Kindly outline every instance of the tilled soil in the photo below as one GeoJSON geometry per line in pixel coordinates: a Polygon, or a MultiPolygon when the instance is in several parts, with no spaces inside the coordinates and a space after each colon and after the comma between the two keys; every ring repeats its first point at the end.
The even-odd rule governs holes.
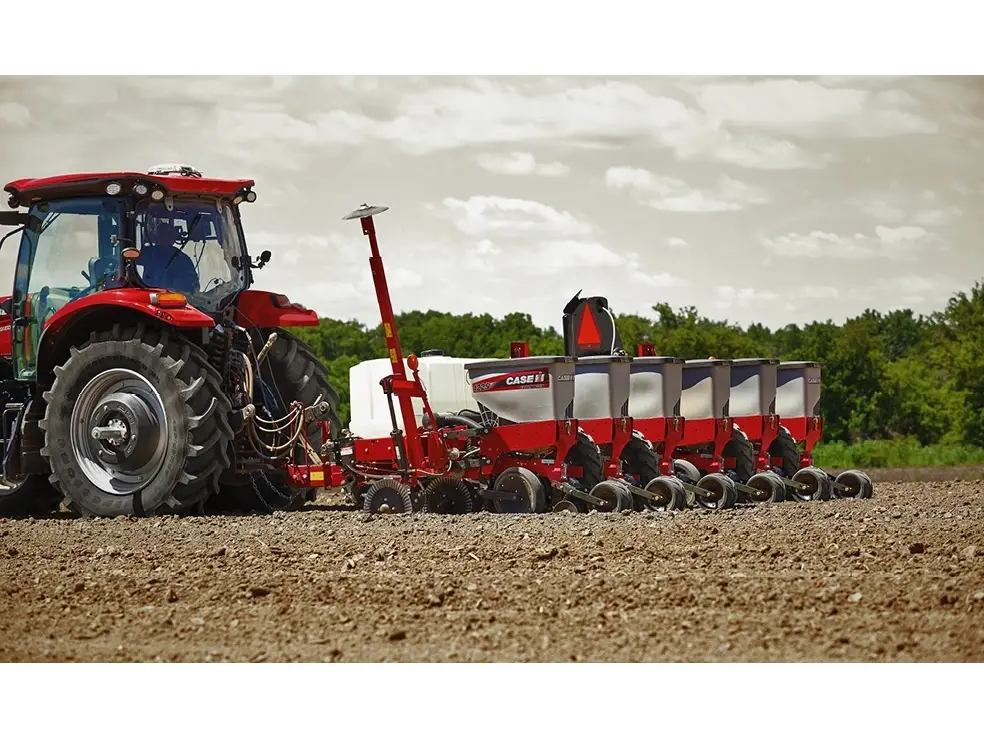
{"type": "Polygon", "coordinates": [[[984,482],[880,483],[872,500],[793,503],[717,512],[507,516],[486,513],[453,518],[420,515],[371,517],[331,509],[330,500],[303,511],[270,516],[96,520],[0,520],[0,660],[11,661],[983,661],[984,650],[984,482]]]}

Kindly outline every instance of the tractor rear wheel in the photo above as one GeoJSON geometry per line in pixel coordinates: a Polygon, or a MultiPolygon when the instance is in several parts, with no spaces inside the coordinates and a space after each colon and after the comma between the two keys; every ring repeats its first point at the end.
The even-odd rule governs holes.
{"type": "Polygon", "coordinates": [[[62,496],[43,475],[31,475],[10,484],[0,480],[0,517],[14,518],[27,517],[40,517],[50,515],[59,509],[62,496]]]}
{"type": "Polygon", "coordinates": [[[55,380],[43,397],[48,406],[39,425],[44,433],[43,453],[51,468],[50,482],[79,513],[88,516],[114,517],[124,515],[147,516],[160,512],[189,510],[203,502],[217,490],[219,474],[231,464],[228,451],[233,434],[228,418],[232,405],[222,390],[222,381],[202,350],[180,335],[139,323],[93,333],[80,348],[72,347],[69,358],[54,370],[55,380]]]}
{"type": "MultiPolygon", "coordinates": [[[[339,397],[328,378],[327,370],[317,357],[312,348],[289,332],[278,328],[270,329],[254,329],[251,333],[257,353],[274,332],[278,336],[261,368],[261,373],[284,413],[288,412],[291,402],[298,401],[308,408],[320,399],[330,404],[330,409],[321,419],[329,421],[331,440],[339,437],[341,426],[337,413],[339,397]]],[[[295,487],[287,483],[286,475],[281,471],[267,470],[255,473],[251,479],[244,475],[223,479],[213,507],[244,512],[267,512],[273,510],[298,510],[307,502],[313,501],[317,492],[316,488],[295,487]]],[[[315,452],[319,454],[322,437],[317,418],[307,426],[306,435],[315,452]]],[[[362,495],[353,488],[349,492],[356,507],[362,509],[362,495]]],[[[303,457],[303,451],[297,448],[295,457],[299,462],[303,457]]]]}

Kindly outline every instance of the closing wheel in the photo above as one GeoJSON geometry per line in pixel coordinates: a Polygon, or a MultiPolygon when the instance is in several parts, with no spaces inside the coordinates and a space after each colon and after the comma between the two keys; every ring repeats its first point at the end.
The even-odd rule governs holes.
{"type": "Polygon", "coordinates": [[[194,509],[216,491],[220,474],[230,466],[229,450],[233,434],[228,417],[232,405],[222,390],[221,376],[211,367],[203,351],[183,337],[138,322],[92,335],[81,348],[72,347],[67,360],[54,370],[55,378],[50,391],[43,394],[47,405],[44,419],[39,424],[45,436],[42,454],[48,458],[51,472],[49,479],[83,515],[114,517],[120,515],[146,516],[169,509],[178,511],[194,509]]]}
{"type": "MultiPolygon", "coordinates": [[[[702,475],[695,465],[686,460],[680,459],[673,459],[673,475],[685,483],[691,485],[697,485],[702,475]]],[[[684,487],[685,501],[686,508],[694,508],[697,504],[694,490],[684,487]]]]}
{"type": "Polygon", "coordinates": [[[645,507],[650,510],[661,511],[681,510],[687,508],[686,491],[680,479],[668,476],[659,476],[649,482],[644,489],[660,497],[657,501],[644,498],[645,507]]]}
{"type": "Polygon", "coordinates": [[[554,505],[552,509],[553,512],[563,512],[578,513],[583,511],[570,499],[562,499],[554,505]]]}
{"type": "Polygon", "coordinates": [[[493,502],[496,512],[503,514],[531,514],[543,512],[546,506],[546,492],[541,481],[533,472],[521,467],[511,467],[498,475],[493,486],[494,491],[517,493],[519,499],[495,499],[493,502]]]}
{"type": "Polygon", "coordinates": [[[423,491],[422,512],[429,513],[453,515],[458,514],[467,514],[473,512],[473,500],[471,491],[466,483],[459,479],[452,477],[438,477],[429,482],[423,491]]]}
{"type": "Polygon", "coordinates": [[[837,475],[835,482],[840,485],[844,485],[850,489],[844,490],[840,490],[835,487],[832,490],[832,495],[837,498],[842,499],[867,499],[871,497],[873,493],[873,486],[869,476],[858,470],[846,470],[837,475]]]}
{"type": "Polygon", "coordinates": [[[381,479],[372,484],[366,492],[363,498],[363,511],[367,513],[390,514],[402,514],[412,512],[410,488],[395,479],[381,479]]]}
{"type": "Polygon", "coordinates": [[[793,481],[806,486],[802,489],[790,487],[788,495],[790,499],[801,502],[824,500],[830,499],[831,487],[828,476],[825,472],[814,467],[806,467],[796,472],[792,477],[793,481]]]}
{"type": "Polygon", "coordinates": [[[623,510],[635,508],[632,494],[624,484],[617,480],[604,480],[590,489],[590,494],[603,500],[603,504],[594,508],[601,512],[619,512],[623,510]]]}
{"type": "Polygon", "coordinates": [[[737,489],[733,480],[729,477],[719,472],[702,477],[696,486],[705,491],[705,494],[695,494],[696,504],[704,509],[719,510],[733,508],[737,501],[737,489]]]}
{"type": "Polygon", "coordinates": [[[756,491],[752,493],[746,491],[745,495],[751,503],[777,503],[786,500],[785,485],[783,479],[773,472],[762,472],[752,476],[745,484],[756,491]]]}
{"type": "Polygon", "coordinates": [[[674,475],[689,484],[696,485],[701,478],[701,473],[693,463],[683,459],[674,459],[672,468],[674,475]]]}

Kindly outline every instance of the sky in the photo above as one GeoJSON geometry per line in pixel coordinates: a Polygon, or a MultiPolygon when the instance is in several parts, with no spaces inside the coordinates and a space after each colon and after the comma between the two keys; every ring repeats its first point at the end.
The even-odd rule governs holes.
{"type": "MultiPolygon", "coordinates": [[[[867,309],[927,312],[942,308],[951,294],[984,278],[984,258],[977,242],[984,223],[984,77],[313,77],[0,77],[0,180],[80,171],[144,170],[159,163],[189,163],[207,176],[256,179],[257,202],[242,207],[249,250],[273,252],[271,264],[257,274],[257,288],[284,292],[323,316],[378,325],[379,317],[368,266],[368,247],[357,222],[340,218],[363,202],[390,206],[375,222],[395,309],[504,314],[523,311],[541,326],[560,326],[562,308],[576,291],[608,297],[615,312],[652,315],[651,306],[660,301],[745,325],[756,321],[772,327],[828,319],[840,322],[867,309]]],[[[0,253],[0,283],[10,285],[16,244],[11,239],[0,253]]]]}

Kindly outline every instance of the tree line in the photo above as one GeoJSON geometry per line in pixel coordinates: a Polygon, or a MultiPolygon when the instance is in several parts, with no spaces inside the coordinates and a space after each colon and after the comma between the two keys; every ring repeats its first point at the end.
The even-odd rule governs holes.
{"type": "MultiPolygon", "coordinates": [[[[618,314],[617,323],[627,350],[632,351],[638,341],[655,343],[658,354],[690,358],[772,357],[781,359],[818,361],[823,364],[821,410],[825,419],[824,440],[854,443],[865,440],[905,440],[924,444],[984,446],[984,283],[976,282],[971,290],[954,294],[942,310],[921,316],[908,309],[881,313],[871,309],[839,325],[831,321],[788,326],[774,330],[757,323],[746,327],[704,317],[693,307],[674,308],[664,302],[653,306],[651,315],[618,314]]],[[[512,313],[502,318],[483,315],[412,311],[396,316],[405,353],[441,348],[447,355],[469,357],[507,357],[511,341],[529,341],[532,355],[554,355],[563,353],[563,338],[554,328],[538,328],[527,314],[512,313]]],[[[349,368],[362,361],[387,356],[381,326],[370,328],[358,322],[324,318],[318,327],[294,329],[296,334],[311,345],[327,367],[341,398],[340,415],[348,423],[349,368]]]]}

